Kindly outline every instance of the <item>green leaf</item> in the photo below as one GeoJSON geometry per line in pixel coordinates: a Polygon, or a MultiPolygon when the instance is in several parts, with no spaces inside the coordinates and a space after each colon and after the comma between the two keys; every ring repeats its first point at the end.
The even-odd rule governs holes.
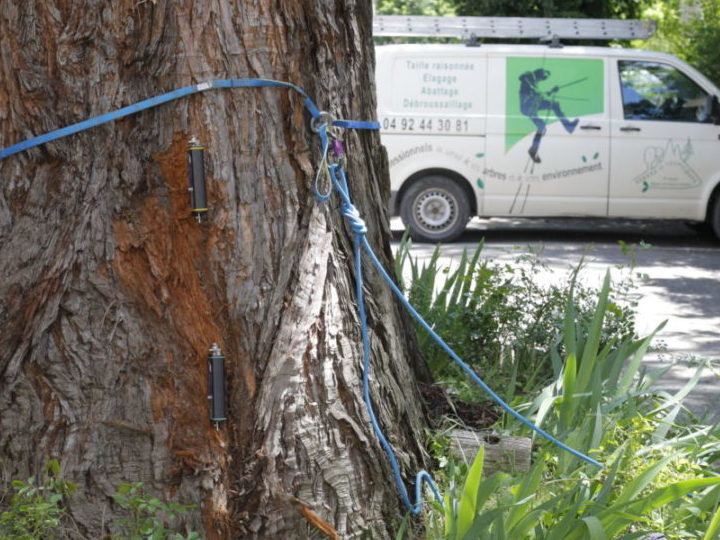
{"type": "Polygon", "coordinates": [[[607,537],[605,533],[605,530],[601,522],[597,517],[593,516],[589,516],[582,519],[586,526],[588,531],[588,540],[607,540],[607,537]]]}
{"type": "Polygon", "coordinates": [[[713,540],[717,539],[720,535],[720,505],[716,511],[704,535],[702,540],[713,540]]]}
{"type": "Polygon", "coordinates": [[[623,372],[617,388],[616,395],[626,395],[629,391],[631,385],[639,369],[643,359],[652,340],[656,334],[663,329],[666,323],[663,322],[648,336],[642,341],[632,360],[623,372]]]}
{"type": "Polygon", "coordinates": [[[595,503],[601,506],[605,506],[608,502],[618,474],[619,468],[629,452],[625,447],[620,447],[616,453],[616,458],[613,462],[608,474],[603,483],[603,487],[595,499],[595,503]]]}
{"type": "Polygon", "coordinates": [[[661,420],[652,437],[654,442],[658,442],[665,439],[671,426],[674,422],[677,415],[682,408],[682,402],[685,398],[695,387],[699,381],[703,373],[704,366],[702,364],[695,372],[692,378],[669,400],[662,404],[661,409],[672,408],[661,420]]]}
{"type": "Polygon", "coordinates": [[[669,455],[653,464],[628,483],[614,502],[615,505],[622,505],[629,502],[650,484],[666,466],[669,463],[677,457],[674,455],[669,455]]]}
{"type": "Polygon", "coordinates": [[[458,512],[458,519],[457,536],[462,539],[471,527],[477,511],[477,497],[482,478],[482,474],[484,462],[484,446],[480,446],[477,454],[469,471],[462,491],[458,512]]]}
{"type": "Polygon", "coordinates": [[[545,469],[545,464],[542,460],[537,462],[528,474],[522,476],[518,484],[510,489],[514,496],[513,505],[506,519],[506,526],[509,530],[514,527],[519,523],[521,519],[531,508],[538,490],[542,475],[545,469]]]}
{"type": "Polygon", "coordinates": [[[602,288],[600,292],[596,309],[591,323],[580,364],[576,384],[577,392],[582,393],[586,392],[590,383],[593,371],[595,370],[597,358],[598,348],[601,336],[603,323],[606,312],[606,306],[610,288],[610,274],[608,270],[605,276],[602,288]]]}
{"type": "Polygon", "coordinates": [[[61,469],[59,461],[55,459],[50,459],[46,464],[45,468],[47,473],[57,477],[60,475],[60,471],[61,469]]]}
{"type": "Polygon", "coordinates": [[[125,483],[121,483],[118,487],[116,492],[120,495],[127,495],[133,488],[133,484],[125,483]]]}
{"type": "MultiPolygon", "coordinates": [[[[480,539],[484,540],[489,539],[488,532],[494,521],[502,524],[502,518],[507,509],[507,506],[501,506],[481,513],[476,518],[472,524],[472,528],[467,533],[464,537],[457,537],[466,540],[476,540],[480,539]]],[[[504,539],[504,536],[496,535],[493,538],[499,537],[504,539]]]]}
{"type": "MultiPolygon", "coordinates": [[[[650,495],[638,501],[633,502],[628,505],[624,503],[617,504],[605,512],[611,513],[613,509],[623,506],[637,515],[646,516],[653,510],[671,503],[684,497],[691,492],[699,490],[709,486],[720,484],[720,477],[713,477],[711,478],[700,478],[682,481],[672,484],[656,490],[650,495]]],[[[606,530],[609,534],[614,535],[618,534],[628,524],[624,521],[616,520],[605,526],[606,530]]]]}
{"type": "Polygon", "coordinates": [[[500,472],[496,472],[481,483],[479,487],[475,504],[479,512],[492,495],[496,493],[498,490],[506,487],[515,481],[510,475],[500,472]]]}
{"type": "Polygon", "coordinates": [[[576,383],[577,367],[576,355],[570,353],[565,364],[563,376],[563,390],[562,399],[559,410],[561,424],[566,430],[570,427],[577,409],[577,403],[574,397],[576,383]]]}
{"type": "Polygon", "coordinates": [[[444,524],[445,524],[444,530],[445,534],[445,538],[456,538],[457,525],[455,502],[448,491],[443,495],[443,505],[445,516],[444,524]]]}
{"type": "Polygon", "coordinates": [[[404,539],[409,526],[410,518],[411,515],[408,511],[404,516],[401,522],[397,532],[395,536],[395,540],[402,540],[404,539]]]}

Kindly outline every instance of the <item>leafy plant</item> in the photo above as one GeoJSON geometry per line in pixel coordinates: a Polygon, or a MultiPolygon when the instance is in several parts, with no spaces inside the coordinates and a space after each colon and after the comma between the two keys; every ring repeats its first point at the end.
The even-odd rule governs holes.
{"type": "Polygon", "coordinates": [[[454,9],[450,0],[379,0],[376,4],[376,13],[389,15],[393,14],[412,15],[441,16],[447,16],[454,15],[454,9]]]}
{"type": "MultiPolygon", "coordinates": [[[[537,438],[534,465],[523,475],[499,473],[483,479],[482,451],[468,469],[445,454],[437,460],[445,465],[439,480],[445,492],[444,509],[432,503],[427,515],[427,538],[583,540],[641,538],[652,532],[661,532],[667,539],[693,538],[714,539],[720,531],[720,478],[711,465],[720,457],[720,427],[701,424],[683,410],[682,401],[700,378],[702,364],[693,378],[674,396],[658,389],[657,380],[669,369],[645,370],[642,363],[656,332],[641,339],[621,320],[632,317],[631,307],[620,308],[608,273],[599,292],[578,287],[580,268],[572,272],[566,288],[559,293],[563,301],[547,335],[555,336],[547,347],[552,376],[546,381],[537,375],[525,385],[526,393],[512,398],[513,406],[567,444],[606,463],[602,471],[537,438]]],[[[478,251],[470,257],[463,256],[456,272],[444,275],[437,270],[438,253],[422,268],[400,248],[398,274],[409,261],[412,281],[404,288],[419,295],[421,309],[436,328],[444,324],[458,305],[468,321],[467,309],[479,309],[484,303],[474,300],[491,291],[479,291],[479,282],[496,293],[500,288],[475,276],[468,269],[482,267],[478,251]]],[[[527,434],[527,428],[512,417],[505,417],[495,428],[503,434],[527,434]]],[[[466,382],[450,372],[443,375],[459,388],[466,382]]],[[[505,329],[522,335],[526,326],[505,329]]],[[[628,293],[628,285],[621,284],[621,295],[628,293]]],[[[507,297],[501,303],[505,308],[513,302],[507,297]]],[[[487,381],[497,387],[497,380],[490,376],[487,381]]],[[[503,292],[513,289],[505,280],[503,292]]]]}
{"type": "MultiPolygon", "coordinates": [[[[565,283],[540,284],[539,275],[547,270],[535,252],[521,253],[512,264],[500,264],[481,258],[484,245],[480,243],[471,256],[464,250],[454,271],[440,264],[441,252],[439,246],[425,264],[410,255],[411,243],[406,235],[401,242],[395,258],[396,276],[409,276],[409,282],[400,284],[415,307],[458,354],[484,377],[493,381],[495,386],[506,389],[508,398],[543,384],[561,370],[563,315],[571,283],[574,288],[574,308],[583,322],[592,318],[594,289],[577,285],[576,278],[581,268],[582,262],[565,283]]],[[[629,279],[623,281],[608,301],[608,313],[603,322],[600,339],[604,343],[612,337],[634,336],[632,304],[627,293],[631,284],[629,279]]],[[[433,375],[465,399],[472,398],[472,389],[469,396],[463,377],[427,334],[419,330],[418,338],[433,375]],[[453,389],[454,381],[463,381],[453,389]]]]}
{"type": "MultiPolygon", "coordinates": [[[[542,538],[548,540],[572,540],[616,538],[639,538],[651,532],[663,532],[668,538],[699,537],[711,538],[720,526],[720,476],[713,472],[711,464],[720,454],[718,426],[667,426],[682,399],[697,381],[697,376],[674,396],[659,392],[654,385],[661,372],[649,374],[642,371],[642,359],[653,336],[642,339],[623,338],[601,345],[602,322],[607,313],[610,281],[608,276],[599,295],[595,311],[589,323],[577,317],[572,296],[567,301],[563,338],[568,356],[560,376],[543,389],[526,410],[538,423],[578,450],[598,457],[606,456],[606,469],[598,471],[574,457],[542,443],[530,472],[521,476],[498,474],[480,482],[478,489],[492,493],[476,505],[472,524],[464,535],[444,534],[445,538],[542,538]]],[[[446,503],[446,524],[448,510],[459,504],[450,486],[446,503]]],[[[521,425],[508,421],[505,428],[512,433],[521,430],[521,425]]],[[[477,477],[469,473],[465,485],[477,485],[477,477]]]]}
{"type": "MultiPolygon", "coordinates": [[[[0,539],[25,540],[68,538],[68,531],[62,522],[69,519],[66,510],[66,504],[78,489],[76,485],[60,476],[61,467],[57,460],[50,460],[46,465],[40,478],[32,476],[26,480],[12,480],[10,489],[4,494],[0,493],[0,539]]],[[[118,519],[115,523],[121,531],[120,535],[113,538],[135,540],[141,539],[162,540],[192,540],[201,538],[197,533],[191,532],[185,536],[168,528],[168,523],[178,516],[187,512],[193,506],[174,503],[166,503],[144,492],[142,482],[121,484],[113,498],[120,507],[128,512],[128,517],[118,519]]],[[[75,531],[71,537],[81,537],[79,532],[75,531]]]]}
{"type": "Polygon", "coordinates": [[[146,493],[143,489],[143,482],[121,484],[113,498],[118,505],[129,513],[129,517],[119,519],[117,523],[123,531],[123,537],[132,540],[140,539],[161,540],[194,540],[200,538],[199,534],[192,532],[185,536],[169,529],[167,523],[190,509],[193,505],[184,505],[173,502],[167,503],[146,493]]]}
{"type": "Polygon", "coordinates": [[[55,538],[64,512],[62,504],[63,500],[71,496],[78,486],[60,477],[60,463],[56,460],[50,460],[46,465],[41,477],[32,476],[25,481],[19,480],[12,480],[12,494],[10,494],[6,510],[0,513],[0,538],[11,538],[21,540],[33,540],[39,538],[55,538]]]}

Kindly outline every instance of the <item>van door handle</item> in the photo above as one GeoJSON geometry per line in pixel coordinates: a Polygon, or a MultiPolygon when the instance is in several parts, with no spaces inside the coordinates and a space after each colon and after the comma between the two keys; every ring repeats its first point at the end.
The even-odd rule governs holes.
{"type": "Polygon", "coordinates": [[[601,126],[595,125],[583,125],[579,127],[581,128],[579,129],[586,130],[601,130],[602,128],[601,126]]]}
{"type": "Polygon", "coordinates": [[[620,131],[627,132],[637,132],[641,131],[641,128],[631,126],[628,126],[620,128],[620,131]]]}

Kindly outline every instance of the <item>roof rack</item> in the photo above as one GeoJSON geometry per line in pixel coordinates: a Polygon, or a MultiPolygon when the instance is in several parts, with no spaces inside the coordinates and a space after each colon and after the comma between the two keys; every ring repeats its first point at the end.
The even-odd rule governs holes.
{"type": "Polygon", "coordinates": [[[631,39],[648,39],[656,29],[654,21],[646,20],[612,19],[535,18],[515,17],[451,17],[375,15],[373,21],[373,36],[433,37],[452,37],[470,40],[482,38],[538,39],[542,41],[550,41],[554,39],[600,40],[631,39]]]}

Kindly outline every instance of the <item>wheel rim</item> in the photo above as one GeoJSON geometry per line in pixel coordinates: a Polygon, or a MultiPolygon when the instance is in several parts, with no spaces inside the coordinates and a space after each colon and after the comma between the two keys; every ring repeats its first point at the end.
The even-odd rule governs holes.
{"type": "Polygon", "coordinates": [[[449,192],[442,189],[434,188],[422,191],[415,200],[413,207],[413,212],[416,223],[424,230],[428,232],[435,233],[446,231],[454,225],[458,218],[458,207],[457,202],[453,196],[449,192]]]}

